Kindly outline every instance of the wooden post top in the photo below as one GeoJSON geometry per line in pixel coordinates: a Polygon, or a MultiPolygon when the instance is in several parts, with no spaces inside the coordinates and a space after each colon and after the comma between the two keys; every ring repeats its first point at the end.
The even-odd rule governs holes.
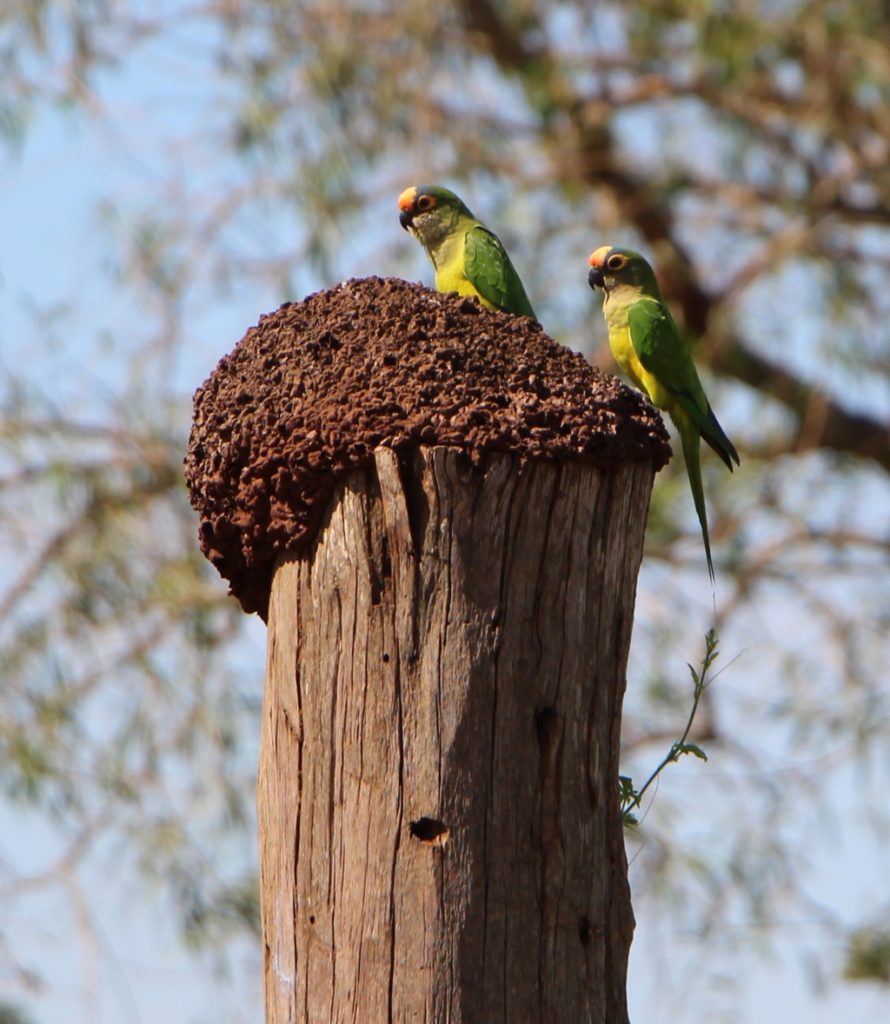
{"type": "Polygon", "coordinates": [[[194,420],[185,464],[190,500],[199,513],[201,547],[246,610],[266,616],[272,577],[280,555],[298,550],[316,531],[335,481],[370,463],[378,445],[400,452],[419,446],[444,445],[463,449],[476,465],[492,452],[513,453],[520,461],[581,459],[607,470],[632,462],[650,462],[656,472],[670,459],[670,449],[661,418],[640,394],[591,366],[583,357],[548,337],[534,320],[488,311],[474,299],[438,293],[403,280],[371,278],[349,281],[264,316],[222,360],[194,397],[194,420]]]}

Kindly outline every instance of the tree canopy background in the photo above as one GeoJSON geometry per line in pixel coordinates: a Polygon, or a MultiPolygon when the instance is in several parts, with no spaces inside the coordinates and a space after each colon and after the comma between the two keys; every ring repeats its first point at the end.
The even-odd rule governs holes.
{"type": "MultiPolygon", "coordinates": [[[[38,907],[65,905],[65,941],[82,951],[76,999],[89,1020],[115,972],[95,917],[96,887],[113,880],[120,908],[155,902],[208,965],[239,992],[259,961],[252,794],[262,669],[262,630],[242,616],[200,554],[181,478],[192,391],[261,312],[352,275],[393,274],[433,282],[421,249],[398,228],[396,197],[406,185],[428,181],[453,187],[506,244],[547,332],[612,369],[598,302],[586,285],[586,254],[604,242],[638,247],[651,258],[703,371],[712,403],[743,458],[734,476],[704,454],[718,583],[716,613],[724,671],[707,692],[696,735],[711,762],[674,767],[628,840],[638,925],[632,993],[650,1021],[692,1017],[746,1021],[746,971],[772,957],[791,975],[885,1001],[890,965],[886,871],[890,634],[890,10],[870,0],[603,3],[471,0],[450,5],[332,0],[7,0],[0,12],[0,130],[5,141],[2,276],[0,691],[0,894],[12,911],[0,923],[0,975],[11,1021],[20,1007],[40,1020],[57,982],[35,949],[38,907]]],[[[680,456],[657,479],[640,582],[625,721],[626,771],[642,777],[683,725],[691,696],[687,662],[698,663],[715,612],[680,456]]],[[[224,1020],[248,1019],[257,1012],[226,1001],[224,1020]]]]}

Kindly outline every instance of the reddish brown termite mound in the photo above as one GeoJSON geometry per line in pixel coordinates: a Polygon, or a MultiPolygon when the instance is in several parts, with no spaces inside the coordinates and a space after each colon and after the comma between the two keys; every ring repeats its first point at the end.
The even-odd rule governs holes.
{"type": "Polygon", "coordinates": [[[270,583],[279,555],[296,551],[316,531],[335,480],[369,463],[374,447],[385,446],[399,452],[421,445],[445,445],[463,449],[473,464],[480,464],[490,452],[513,453],[519,461],[583,459],[607,470],[630,462],[648,461],[658,470],[671,454],[662,420],[641,396],[547,336],[536,321],[485,310],[475,299],[442,295],[403,280],[371,278],[349,281],[264,316],[220,363],[194,397],[194,421],[185,465],[191,502],[199,513],[201,547],[246,610],[266,614],[270,583]]]}

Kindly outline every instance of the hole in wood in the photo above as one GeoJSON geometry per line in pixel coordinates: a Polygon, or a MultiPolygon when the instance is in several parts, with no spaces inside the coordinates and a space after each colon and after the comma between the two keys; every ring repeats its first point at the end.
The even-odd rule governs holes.
{"type": "Polygon", "coordinates": [[[536,709],[534,716],[535,727],[539,748],[542,755],[548,753],[554,740],[558,724],[558,716],[554,707],[543,707],[536,709]]]}
{"type": "Polygon", "coordinates": [[[449,829],[443,822],[427,817],[423,817],[409,823],[409,831],[411,835],[421,841],[435,845],[444,845],[449,835],[449,829]]]}
{"type": "Polygon", "coordinates": [[[310,915],[309,917],[309,921],[310,925],[314,925],[316,921],[316,919],[315,915],[310,915]]]}
{"type": "Polygon", "coordinates": [[[589,918],[586,914],[581,917],[579,928],[579,936],[581,943],[585,946],[589,945],[591,937],[591,926],[589,918]]]}
{"type": "Polygon", "coordinates": [[[390,659],[390,657],[388,653],[383,653],[382,658],[383,663],[388,663],[390,659]]]}

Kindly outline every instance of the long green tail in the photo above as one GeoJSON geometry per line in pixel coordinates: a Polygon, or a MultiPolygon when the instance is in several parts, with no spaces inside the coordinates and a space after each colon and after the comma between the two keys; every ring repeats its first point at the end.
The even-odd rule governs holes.
{"type": "Polygon", "coordinates": [[[672,418],[680,434],[686,468],[695,508],[701,528],[711,583],[716,582],[711,553],[706,509],[704,497],[700,460],[700,437],[697,427],[684,412],[678,410],[672,414],[672,418]]]}

